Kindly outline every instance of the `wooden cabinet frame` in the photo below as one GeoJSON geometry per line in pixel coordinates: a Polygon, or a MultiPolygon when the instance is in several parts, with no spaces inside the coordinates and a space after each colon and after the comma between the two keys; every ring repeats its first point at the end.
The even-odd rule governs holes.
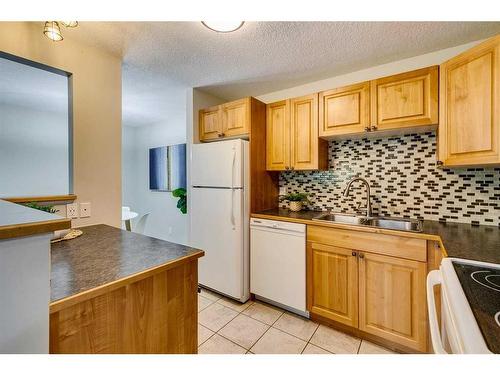
{"type": "Polygon", "coordinates": [[[231,137],[249,134],[250,130],[251,114],[250,105],[251,107],[251,97],[242,99],[223,104],[221,107],[222,125],[222,131],[223,137],[231,137]]]}
{"type": "Polygon", "coordinates": [[[222,124],[221,107],[219,106],[213,106],[208,108],[200,110],[199,113],[199,136],[200,140],[204,141],[213,140],[220,138],[222,134],[223,130],[222,124]]]}
{"type": "Polygon", "coordinates": [[[500,165],[500,36],[497,36],[443,63],[440,68],[440,112],[438,160],[445,166],[500,165]]]}
{"type": "Polygon", "coordinates": [[[371,253],[365,253],[359,259],[359,329],[363,331],[405,346],[425,352],[427,348],[427,344],[426,280],[426,263],[371,253]],[[381,269],[378,273],[369,270],[372,266],[381,269]]]}
{"type": "Polygon", "coordinates": [[[436,125],[438,122],[438,84],[439,70],[438,66],[430,67],[377,79],[371,81],[371,122],[372,130],[387,130],[397,128],[414,127],[428,125],[436,125]]]}
{"type": "Polygon", "coordinates": [[[288,99],[274,103],[268,104],[266,110],[266,168],[270,171],[276,171],[285,170],[290,168],[290,105],[288,99]]]}
{"type": "Polygon", "coordinates": [[[318,93],[292,99],[267,104],[267,116],[266,163],[268,171],[297,170],[325,170],[328,166],[328,142],[318,137],[318,93]],[[281,115],[276,115],[279,110],[281,115]]]}
{"type": "Polygon", "coordinates": [[[307,242],[307,308],[311,313],[318,314],[352,327],[358,327],[358,276],[357,253],[353,250],[344,248],[331,246],[313,242],[307,242]],[[336,284],[336,288],[329,290],[330,285],[329,280],[332,276],[336,284]],[[318,291],[321,291],[321,298],[317,298],[318,291]],[[320,261],[319,256],[325,258],[320,261]],[[327,264],[323,264],[326,259],[327,264]]]}
{"type": "Polygon", "coordinates": [[[329,137],[339,135],[361,133],[365,132],[370,126],[370,81],[352,85],[321,92],[319,95],[319,137],[329,137]],[[341,112],[335,116],[335,111],[341,112]]]}
{"type": "Polygon", "coordinates": [[[404,350],[426,352],[428,343],[425,281],[427,273],[428,242],[422,239],[310,225],[307,231],[307,255],[306,259],[307,281],[307,307],[312,317],[339,325],[341,329],[348,329],[350,333],[378,340],[404,350]]]}

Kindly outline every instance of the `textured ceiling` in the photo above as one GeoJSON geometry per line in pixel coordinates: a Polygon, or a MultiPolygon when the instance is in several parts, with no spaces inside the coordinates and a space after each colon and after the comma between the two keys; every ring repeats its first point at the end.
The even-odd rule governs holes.
{"type": "Polygon", "coordinates": [[[80,27],[67,33],[67,39],[75,39],[103,47],[124,57],[124,85],[123,90],[124,122],[131,119],[139,124],[157,118],[163,118],[168,111],[167,107],[176,108],[176,99],[167,99],[173,95],[185,94],[183,89],[190,87],[202,87],[206,91],[228,100],[249,95],[258,95],[329,77],[482,39],[500,32],[500,22],[246,22],[241,29],[233,33],[224,34],[211,31],[198,22],[82,22],[80,27]],[[163,113],[156,112],[164,109],[163,113]]]}

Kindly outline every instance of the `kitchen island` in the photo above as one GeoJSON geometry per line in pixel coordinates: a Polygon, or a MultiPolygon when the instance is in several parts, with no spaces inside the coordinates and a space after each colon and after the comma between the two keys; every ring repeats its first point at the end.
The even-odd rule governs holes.
{"type": "Polygon", "coordinates": [[[51,255],[50,353],[197,353],[197,261],[205,252],[180,245],[103,225],[95,225],[81,228],[83,235],[75,239],[52,244],[51,255]]]}

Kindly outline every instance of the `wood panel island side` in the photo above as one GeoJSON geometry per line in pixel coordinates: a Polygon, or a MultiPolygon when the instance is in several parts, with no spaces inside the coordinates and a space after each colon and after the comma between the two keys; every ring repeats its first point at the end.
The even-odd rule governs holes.
{"type": "Polygon", "coordinates": [[[79,228],[85,233],[78,238],[53,244],[51,254],[50,353],[152,353],[193,354],[197,352],[197,272],[198,258],[204,255],[203,251],[103,225],[79,228]]]}

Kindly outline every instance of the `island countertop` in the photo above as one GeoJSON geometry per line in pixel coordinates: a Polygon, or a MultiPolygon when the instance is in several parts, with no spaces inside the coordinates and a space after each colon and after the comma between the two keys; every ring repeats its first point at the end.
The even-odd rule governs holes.
{"type": "Polygon", "coordinates": [[[68,229],[71,227],[71,220],[60,216],[26,207],[22,205],[9,202],[0,199],[0,239],[8,239],[13,238],[53,232],[57,230],[68,229]]]}
{"type": "Polygon", "coordinates": [[[446,256],[461,258],[494,263],[500,263],[500,228],[495,226],[473,226],[469,224],[451,223],[423,220],[423,232],[409,232],[377,228],[376,227],[360,226],[342,224],[322,221],[311,220],[316,216],[322,213],[322,211],[309,211],[293,212],[287,209],[277,208],[252,214],[252,217],[257,218],[295,222],[312,225],[327,226],[369,232],[390,234],[407,237],[421,238],[439,242],[442,249],[444,249],[446,256]]]}
{"type": "Polygon", "coordinates": [[[84,232],[80,237],[70,240],[52,244],[51,255],[51,312],[56,311],[63,307],[66,301],[75,297],[81,300],[96,293],[99,289],[108,288],[114,284],[137,277],[146,277],[148,273],[164,270],[175,267],[183,262],[192,260],[204,256],[204,251],[131,232],[105,225],[94,225],[86,227],[78,228],[84,232]]]}

